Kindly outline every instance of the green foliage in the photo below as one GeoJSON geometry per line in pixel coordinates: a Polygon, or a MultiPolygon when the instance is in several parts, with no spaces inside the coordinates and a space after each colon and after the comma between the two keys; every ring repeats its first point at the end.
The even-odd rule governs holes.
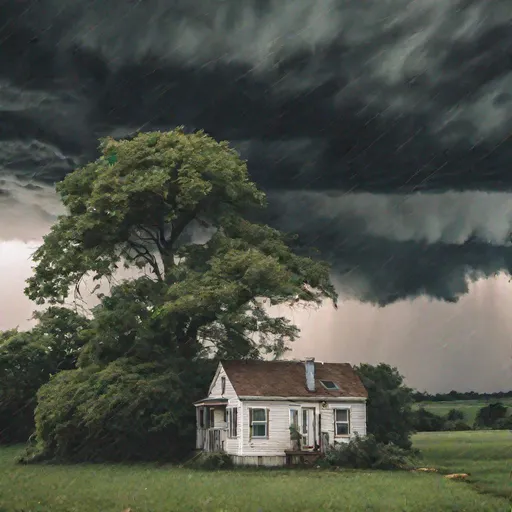
{"type": "Polygon", "coordinates": [[[374,436],[370,434],[366,437],[357,436],[348,443],[340,443],[336,444],[327,451],[324,459],[327,464],[331,466],[358,469],[378,469],[382,470],[405,469],[409,468],[413,466],[414,459],[411,451],[403,449],[391,443],[379,443],[374,436]]]}
{"type": "Polygon", "coordinates": [[[130,281],[125,281],[111,289],[111,294],[103,298],[100,305],[93,309],[93,317],[87,334],[89,342],[80,355],[78,364],[82,368],[92,365],[104,366],[120,358],[135,357],[139,361],[150,362],[169,357],[169,354],[176,350],[177,344],[176,338],[171,328],[154,316],[155,305],[158,301],[164,285],[142,278],[130,281]]]}
{"type": "Polygon", "coordinates": [[[493,428],[497,422],[506,418],[508,409],[505,405],[500,402],[495,402],[488,405],[480,409],[477,414],[475,421],[475,428],[493,428]]]}
{"type": "Polygon", "coordinates": [[[502,418],[499,419],[495,422],[494,427],[497,430],[512,430],[512,415],[509,415],[509,416],[502,418]]]}
{"type": "Polygon", "coordinates": [[[464,412],[458,409],[453,408],[448,411],[448,412],[446,416],[446,420],[449,421],[461,421],[465,420],[465,417],[464,412]]]}
{"type": "Polygon", "coordinates": [[[492,401],[501,401],[508,398],[512,398],[512,390],[489,393],[478,393],[474,391],[464,392],[458,392],[453,390],[448,393],[440,393],[433,395],[426,392],[414,392],[414,398],[416,402],[435,402],[439,403],[460,402],[470,402],[483,401],[487,402],[492,401]]]}
{"type": "Polygon", "coordinates": [[[297,426],[293,425],[289,427],[290,435],[290,439],[294,441],[301,441],[303,437],[303,435],[297,426]]]}
{"type": "Polygon", "coordinates": [[[85,461],[173,460],[188,453],[195,434],[195,412],[191,406],[191,402],[198,399],[204,391],[205,384],[213,375],[213,368],[183,360],[163,360],[153,363],[140,363],[126,359],[119,359],[102,368],[92,365],[84,369],[62,372],[54,377],[39,390],[36,412],[37,443],[33,452],[29,454],[34,460],[47,459],[62,461],[85,461]]]}
{"type": "Polygon", "coordinates": [[[84,333],[89,320],[69,309],[58,307],[51,307],[43,312],[39,312],[34,315],[38,322],[32,330],[27,332],[9,331],[1,334],[0,341],[0,443],[14,443],[26,441],[34,429],[34,410],[36,402],[36,394],[40,386],[45,383],[56,373],[74,368],[81,349],[85,342],[84,333]]]}
{"type": "Polygon", "coordinates": [[[18,334],[18,329],[9,329],[11,330],[4,331],[0,331],[0,347],[11,338],[15,335],[18,334]]]}
{"type": "Polygon", "coordinates": [[[131,140],[104,139],[101,143],[102,157],[67,176],[56,188],[69,212],[61,217],[34,256],[37,265],[34,277],[30,279],[27,291],[30,298],[38,302],[63,300],[68,294],[70,286],[78,284],[85,274],[92,273],[99,277],[112,275],[123,260],[129,265],[149,266],[156,277],[163,278],[156,256],[148,248],[157,249],[167,265],[172,266],[172,254],[179,237],[193,220],[202,220],[213,227],[222,226],[222,219],[247,207],[265,205],[264,196],[249,179],[246,166],[235,151],[224,142],[217,142],[202,132],[187,135],[179,128],[169,132],[141,133],[131,140]]]}
{"type": "Polygon", "coordinates": [[[451,421],[447,420],[449,421],[445,421],[443,425],[441,430],[446,431],[467,431],[471,430],[471,426],[464,421],[462,420],[457,420],[451,421]]]}
{"type": "Polygon", "coordinates": [[[79,370],[60,373],[39,391],[36,413],[36,446],[32,448],[28,458],[32,460],[50,459],[75,461],[84,460],[173,460],[188,453],[195,442],[195,413],[192,402],[203,396],[214,373],[216,360],[197,357],[191,360],[179,354],[174,335],[152,313],[153,294],[158,294],[160,284],[140,278],[114,287],[110,296],[104,298],[100,306],[93,310],[93,317],[85,334],[89,340],[79,358],[79,370]]]}
{"type": "Polygon", "coordinates": [[[245,162],[224,142],[217,142],[202,132],[187,134],[180,128],[167,133],[155,132],[138,135],[131,140],[103,140],[101,146],[103,154],[100,158],[67,176],[57,187],[68,212],[54,226],[34,256],[36,264],[34,276],[28,280],[27,295],[38,303],[64,301],[73,285],[78,290],[83,276],[90,275],[97,280],[112,277],[121,265],[146,271],[145,279],[156,284],[143,292],[150,294],[152,313],[176,339],[188,357],[194,357],[202,344],[212,345],[221,357],[256,357],[260,352],[282,354],[288,342],[297,338],[298,330],[285,317],[275,318],[269,315],[263,304],[293,304],[299,300],[318,304],[327,298],[337,301],[337,295],[330,281],[328,265],[296,255],[288,244],[293,240],[268,226],[248,222],[243,216],[252,208],[265,206],[265,195],[250,181],[245,162]],[[204,243],[187,243],[186,235],[197,228],[208,229],[210,238],[204,243]],[[115,153],[116,160],[108,160],[115,153]]]}
{"type": "Polygon", "coordinates": [[[463,411],[458,409],[452,408],[448,412],[444,419],[444,424],[442,430],[449,431],[464,431],[471,430],[471,426],[465,421],[465,415],[463,411]]]}
{"type": "Polygon", "coordinates": [[[471,426],[464,421],[464,413],[457,409],[452,409],[444,416],[437,415],[421,406],[416,410],[414,410],[412,414],[414,430],[418,432],[452,431],[462,431],[471,430],[471,426]]]}
{"type": "Polygon", "coordinates": [[[414,430],[419,432],[423,432],[442,431],[446,420],[442,417],[427,410],[423,407],[420,407],[419,409],[412,412],[412,423],[414,430]]]}
{"type": "Polygon", "coordinates": [[[193,459],[190,464],[186,465],[194,469],[209,470],[209,471],[214,470],[233,469],[233,462],[230,456],[224,453],[202,453],[198,456],[193,459]]]}
{"type": "Polygon", "coordinates": [[[367,424],[368,433],[373,435],[378,443],[392,443],[406,450],[411,448],[410,436],[414,429],[413,424],[414,419],[412,409],[413,400],[412,396],[413,390],[404,385],[404,379],[397,369],[382,363],[376,366],[362,364],[355,368],[368,392],[367,411],[367,424]]]}

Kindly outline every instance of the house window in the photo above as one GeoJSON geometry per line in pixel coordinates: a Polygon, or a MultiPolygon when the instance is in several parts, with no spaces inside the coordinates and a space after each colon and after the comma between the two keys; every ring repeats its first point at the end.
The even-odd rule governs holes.
{"type": "Polygon", "coordinates": [[[225,393],[226,381],[226,377],[222,376],[224,377],[221,377],[221,395],[224,395],[225,393]]]}
{"type": "Polygon", "coordinates": [[[299,425],[299,413],[298,409],[290,409],[290,426],[295,428],[298,429],[299,425]]]}
{"type": "Polygon", "coordinates": [[[228,437],[231,438],[237,438],[237,426],[238,408],[229,408],[227,409],[228,417],[228,437]]]}
{"type": "Polygon", "coordinates": [[[212,428],[215,426],[215,422],[214,419],[215,415],[215,411],[214,408],[210,408],[209,411],[209,427],[212,428]]]}
{"type": "Polygon", "coordinates": [[[263,408],[255,408],[253,409],[249,409],[250,419],[251,438],[268,438],[268,410],[263,408]]]}
{"type": "Polygon", "coordinates": [[[328,390],[338,390],[339,388],[337,384],[335,382],[327,380],[320,380],[321,383],[324,388],[328,390]]]}
{"type": "Polygon", "coordinates": [[[350,409],[334,409],[334,418],[335,422],[334,426],[335,436],[339,437],[346,436],[350,435],[350,409]]]}
{"type": "Polygon", "coordinates": [[[307,409],[303,409],[302,411],[303,415],[302,423],[303,429],[303,434],[307,434],[308,430],[308,413],[307,409]]]}

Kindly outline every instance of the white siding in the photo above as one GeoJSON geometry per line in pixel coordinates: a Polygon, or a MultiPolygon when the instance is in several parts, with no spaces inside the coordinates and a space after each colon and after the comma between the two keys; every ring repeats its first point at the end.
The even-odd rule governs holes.
{"type": "MultiPolygon", "coordinates": [[[[231,438],[227,437],[226,442],[226,453],[231,455],[235,455],[239,454],[240,450],[241,440],[241,428],[240,424],[241,414],[241,409],[239,405],[232,405],[238,408],[238,413],[237,423],[238,421],[237,430],[237,438],[231,438]]],[[[228,433],[229,435],[229,430],[228,433]]]]}
{"type": "MultiPolygon", "coordinates": [[[[208,397],[209,398],[227,398],[228,402],[227,406],[230,407],[238,408],[238,417],[237,438],[231,438],[227,437],[225,447],[227,453],[233,455],[239,454],[242,440],[241,437],[241,424],[242,416],[240,402],[232,384],[226,374],[224,369],[221,364],[212,383],[208,397]],[[225,392],[222,396],[222,377],[226,378],[225,392]]],[[[225,426],[227,429],[227,425],[224,421],[224,408],[220,408],[215,411],[215,426],[225,426]],[[220,423],[216,423],[218,419],[220,423]]]]}
{"type": "Polygon", "coordinates": [[[239,456],[284,456],[284,450],[291,450],[290,430],[290,408],[315,408],[317,440],[318,440],[319,414],[320,416],[321,432],[328,432],[330,445],[334,442],[346,442],[351,437],[335,438],[334,433],[334,423],[333,408],[345,408],[350,410],[351,426],[350,432],[352,437],[357,432],[362,436],[366,435],[366,403],[341,402],[331,403],[324,409],[319,403],[311,402],[303,402],[254,401],[242,401],[241,406],[242,412],[239,419],[239,428],[242,436],[239,456]],[[269,417],[268,422],[269,426],[268,439],[250,438],[249,408],[264,408],[268,410],[269,417]]]}
{"type": "Polygon", "coordinates": [[[264,456],[269,455],[285,455],[283,450],[291,448],[290,434],[289,429],[289,412],[290,404],[286,403],[269,401],[247,401],[242,403],[242,443],[240,455],[264,456]],[[249,408],[261,408],[268,409],[268,439],[250,439],[250,427],[249,408]]]}
{"type": "MultiPolygon", "coordinates": [[[[323,408],[319,402],[281,401],[264,400],[258,401],[240,401],[223,367],[220,364],[211,386],[208,398],[228,398],[228,407],[236,407],[238,412],[237,439],[226,438],[225,449],[228,454],[240,457],[284,457],[284,451],[291,449],[290,430],[290,408],[302,409],[302,407],[315,408],[317,442],[320,437],[319,432],[326,432],[329,437],[329,443],[348,441],[350,437],[335,438],[333,408],[345,408],[350,410],[351,428],[350,433],[352,437],[357,432],[362,436],[366,435],[366,404],[350,402],[330,402],[323,408]],[[269,419],[269,430],[267,439],[250,438],[249,431],[250,427],[249,408],[261,408],[268,409],[269,419]],[[222,377],[226,379],[225,391],[222,395],[222,377]]],[[[219,407],[215,412],[215,427],[228,427],[224,421],[224,407],[219,407]]]]}
{"type": "Polygon", "coordinates": [[[337,403],[329,403],[326,408],[321,408],[321,431],[329,434],[329,442],[331,445],[335,442],[346,442],[357,433],[361,436],[366,436],[366,403],[335,402],[337,403]],[[350,436],[344,437],[335,437],[334,422],[334,408],[346,409],[350,409],[350,436]]]}
{"type": "Polygon", "coordinates": [[[210,387],[210,392],[208,398],[218,398],[239,399],[221,364],[210,387]],[[222,389],[221,385],[222,377],[226,377],[226,384],[224,396],[222,393],[222,389]]]}

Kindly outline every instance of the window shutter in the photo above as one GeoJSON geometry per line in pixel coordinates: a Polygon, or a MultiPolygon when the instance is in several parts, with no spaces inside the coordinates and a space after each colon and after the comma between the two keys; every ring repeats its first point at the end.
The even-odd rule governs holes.
{"type": "Polygon", "coordinates": [[[252,423],[252,410],[253,409],[249,408],[249,439],[253,438],[252,437],[253,432],[252,423]]]}
{"type": "Polygon", "coordinates": [[[232,410],[233,418],[233,437],[238,437],[238,423],[237,419],[238,415],[238,407],[237,407],[232,410]]]}
{"type": "Polygon", "coordinates": [[[266,412],[266,437],[268,440],[269,436],[269,411],[270,411],[267,407],[266,412]]]}

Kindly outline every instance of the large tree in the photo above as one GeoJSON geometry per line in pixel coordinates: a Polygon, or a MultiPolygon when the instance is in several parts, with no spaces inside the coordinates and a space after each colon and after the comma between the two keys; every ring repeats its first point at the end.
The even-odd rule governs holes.
{"type": "Polygon", "coordinates": [[[121,265],[138,271],[138,275],[118,283],[94,310],[88,342],[80,358],[79,369],[56,376],[40,390],[36,416],[39,454],[77,459],[162,457],[167,458],[189,447],[194,419],[191,402],[205,391],[213,358],[255,358],[264,354],[280,356],[299,332],[285,317],[271,315],[268,306],[299,303],[319,304],[325,299],[338,300],[326,264],[294,253],[293,238],[267,226],[249,221],[252,210],[265,206],[265,195],[250,181],[245,161],[225,142],[218,142],[202,132],[187,134],[180,128],[166,133],[156,132],[140,134],[129,140],[104,139],[101,144],[102,157],[67,176],[57,187],[67,210],[54,226],[35,255],[36,267],[25,293],[38,303],[65,301],[72,289],[79,290],[84,277],[114,279],[121,265]]]}
{"type": "Polygon", "coordinates": [[[37,266],[25,292],[38,303],[64,301],[73,285],[77,290],[85,276],[90,275],[96,280],[113,277],[120,266],[133,266],[147,271],[145,278],[152,283],[147,292],[151,298],[154,316],[159,317],[185,354],[193,355],[207,342],[225,355],[244,356],[260,349],[280,353],[297,334],[297,329],[284,318],[270,316],[261,299],[272,305],[302,301],[319,304],[325,297],[336,301],[337,296],[330,282],[328,265],[299,256],[290,249],[291,238],[267,226],[250,222],[245,218],[248,210],[265,206],[265,196],[249,178],[246,164],[226,142],[218,142],[202,132],[187,134],[180,128],[166,133],[156,132],[140,134],[130,140],[104,139],[101,144],[102,157],[67,176],[57,187],[68,213],[60,217],[34,256],[37,266]],[[207,229],[211,237],[203,244],[189,242],[194,229],[207,229]]]}
{"type": "Polygon", "coordinates": [[[355,368],[368,392],[367,413],[368,433],[373,434],[378,442],[385,443],[392,443],[404,449],[410,449],[412,445],[410,437],[413,432],[414,415],[412,410],[413,398],[413,390],[405,385],[403,376],[399,373],[398,369],[382,363],[375,366],[368,364],[362,364],[355,368]]]}
{"type": "Polygon", "coordinates": [[[41,385],[49,381],[52,376],[62,371],[75,368],[80,351],[85,342],[83,335],[89,321],[84,317],[69,309],[55,306],[34,315],[38,324],[30,331],[20,332],[13,330],[0,333],[0,444],[24,442],[34,430],[34,410],[36,403],[36,394],[41,385]]]}

